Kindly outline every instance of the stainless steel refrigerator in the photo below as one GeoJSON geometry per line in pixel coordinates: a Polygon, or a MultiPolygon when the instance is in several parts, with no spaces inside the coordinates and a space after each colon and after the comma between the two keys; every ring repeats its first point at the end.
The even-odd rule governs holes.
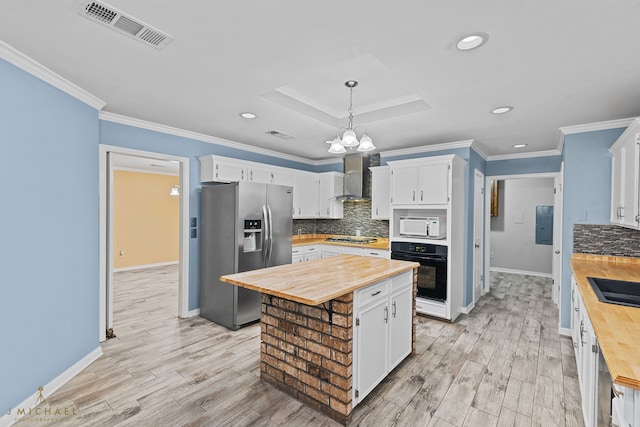
{"type": "Polygon", "coordinates": [[[238,182],[227,184],[206,185],[202,187],[200,230],[200,316],[234,330],[260,319],[261,294],[257,292],[219,281],[219,276],[267,267],[291,263],[292,235],[292,188],[284,186],[249,182],[238,182]]]}

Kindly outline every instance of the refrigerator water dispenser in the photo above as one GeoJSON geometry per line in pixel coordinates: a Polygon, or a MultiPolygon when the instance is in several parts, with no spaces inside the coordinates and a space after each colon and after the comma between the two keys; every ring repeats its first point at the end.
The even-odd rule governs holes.
{"type": "Polygon", "coordinates": [[[243,252],[252,252],[261,251],[262,249],[261,245],[262,241],[261,237],[262,227],[262,220],[244,220],[244,237],[243,252]]]}

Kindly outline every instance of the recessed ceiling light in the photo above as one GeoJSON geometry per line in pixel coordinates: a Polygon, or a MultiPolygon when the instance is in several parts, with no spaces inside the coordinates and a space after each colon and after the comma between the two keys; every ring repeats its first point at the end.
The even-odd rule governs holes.
{"type": "Polygon", "coordinates": [[[511,147],[515,148],[523,148],[527,146],[529,144],[516,144],[511,147]]]}
{"type": "Polygon", "coordinates": [[[503,114],[511,111],[515,107],[509,106],[502,106],[496,108],[491,111],[492,114],[503,114]]]}
{"type": "Polygon", "coordinates": [[[249,112],[243,112],[239,114],[242,118],[249,119],[254,119],[257,117],[256,114],[249,112]]]}
{"type": "Polygon", "coordinates": [[[488,41],[489,36],[485,33],[475,33],[466,36],[459,40],[456,45],[457,48],[464,51],[471,50],[479,47],[488,41]]]}

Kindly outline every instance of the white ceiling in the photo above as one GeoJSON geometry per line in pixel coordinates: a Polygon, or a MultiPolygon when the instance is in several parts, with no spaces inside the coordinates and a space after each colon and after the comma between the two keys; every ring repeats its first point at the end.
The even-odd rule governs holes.
{"type": "Polygon", "coordinates": [[[159,174],[179,176],[180,172],[180,167],[179,162],[164,160],[147,158],[130,155],[114,154],[111,157],[114,169],[159,174]]]}
{"type": "Polygon", "coordinates": [[[353,79],[361,83],[354,90],[355,125],[364,125],[380,151],[474,139],[488,156],[557,149],[560,127],[640,116],[640,58],[638,54],[640,1],[621,0],[607,1],[581,0],[516,2],[511,0],[424,1],[328,0],[314,2],[295,0],[227,1],[109,0],[105,3],[176,38],[161,51],[83,17],[77,12],[83,2],[76,0],[1,0],[0,39],[106,102],[105,111],[313,160],[331,158],[324,141],[335,137],[337,127],[346,125],[349,92],[343,82],[353,79]],[[459,37],[476,32],[488,33],[489,41],[478,49],[462,53],[454,47],[459,37]],[[502,105],[513,105],[515,110],[505,115],[492,115],[489,110],[502,105]],[[272,129],[295,137],[285,140],[264,133],[272,129]],[[255,112],[259,118],[250,121],[239,117],[241,111],[255,112]],[[529,144],[523,151],[512,148],[515,143],[529,144]]]}

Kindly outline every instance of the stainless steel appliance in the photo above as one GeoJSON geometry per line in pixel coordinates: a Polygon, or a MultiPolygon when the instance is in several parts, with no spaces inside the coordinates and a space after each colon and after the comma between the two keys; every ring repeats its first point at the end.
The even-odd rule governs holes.
{"type": "Polygon", "coordinates": [[[202,187],[200,234],[200,316],[233,330],[260,319],[261,294],[257,292],[218,281],[220,276],[262,268],[291,263],[292,207],[292,187],[248,182],[237,182],[228,184],[206,185],[202,187]]]}
{"type": "Polygon", "coordinates": [[[404,242],[391,242],[391,259],[411,261],[420,263],[417,276],[417,298],[432,300],[443,302],[447,300],[447,254],[448,250],[447,246],[439,245],[404,242]]]}

